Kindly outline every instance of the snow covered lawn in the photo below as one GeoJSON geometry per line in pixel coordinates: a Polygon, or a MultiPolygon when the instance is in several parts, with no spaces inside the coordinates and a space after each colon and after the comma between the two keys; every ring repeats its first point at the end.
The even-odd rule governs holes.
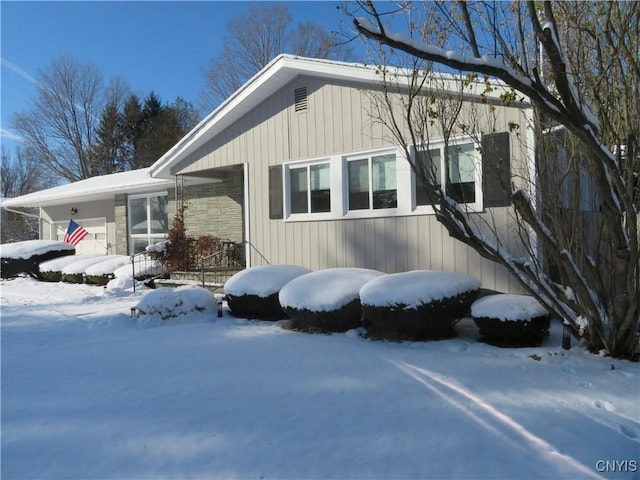
{"type": "Polygon", "coordinates": [[[354,331],[331,335],[311,335],[283,330],[278,323],[252,322],[234,317],[197,314],[158,326],[139,325],[129,313],[146,292],[114,294],[96,286],[41,282],[22,278],[0,282],[2,312],[2,396],[1,431],[2,479],[275,478],[592,478],[638,478],[640,365],[591,355],[578,348],[563,352],[557,325],[541,348],[502,349],[477,342],[477,330],[472,321],[463,321],[457,339],[424,343],[388,343],[361,339],[354,331]]]}

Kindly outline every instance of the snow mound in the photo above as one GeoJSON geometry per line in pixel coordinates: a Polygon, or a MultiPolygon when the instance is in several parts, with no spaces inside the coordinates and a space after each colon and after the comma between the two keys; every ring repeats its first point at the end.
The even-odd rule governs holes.
{"type": "Polygon", "coordinates": [[[453,297],[468,292],[479,289],[481,284],[480,280],[470,276],[453,272],[421,270],[391,274],[376,278],[365,284],[360,291],[361,302],[367,305],[379,307],[389,307],[402,304],[405,308],[416,308],[434,301],[453,297]]]}
{"type": "Polygon", "coordinates": [[[161,288],[149,291],[134,308],[137,310],[138,324],[142,326],[150,326],[159,325],[170,319],[181,317],[185,319],[194,315],[207,314],[215,315],[217,308],[217,301],[213,292],[199,286],[187,285],[182,287],[172,288],[161,288]]]}
{"type": "Polygon", "coordinates": [[[30,240],[8,244],[4,244],[0,245],[0,257],[4,259],[26,259],[38,255],[42,255],[56,251],[75,251],[75,247],[72,245],[61,241],[39,240],[30,240]]]}
{"type": "Polygon", "coordinates": [[[312,271],[303,267],[291,265],[265,265],[246,269],[236,274],[227,281],[224,286],[225,293],[236,296],[249,295],[255,295],[262,298],[265,298],[280,291],[284,286],[294,279],[302,275],[310,273],[312,271]]]}
{"type": "Polygon", "coordinates": [[[117,277],[109,281],[106,286],[106,292],[113,294],[121,294],[128,290],[132,290],[134,285],[134,281],[132,277],[123,277],[117,277]]]}
{"type": "Polygon", "coordinates": [[[166,251],[169,244],[169,240],[164,240],[148,246],[144,248],[146,252],[161,253],[166,251]]]}
{"type": "Polygon", "coordinates": [[[81,274],[85,273],[86,269],[91,266],[102,261],[105,256],[97,254],[93,255],[84,255],[76,261],[68,264],[61,270],[63,274],[69,275],[74,274],[81,274]]]}
{"type": "MultiPolygon", "coordinates": [[[[156,261],[144,256],[142,257],[137,257],[134,262],[135,276],[137,278],[141,278],[150,277],[163,274],[165,272],[165,268],[156,261]]],[[[128,262],[128,263],[116,269],[113,273],[116,278],[128,277],[133,278],[133,273],[131,261],[128,262]]]]}
{"type": "Polygon", "coordinates": [[[94,255],[77,254],[75,255],[65,256],[42,262],[39,268],[40,272],[44,273],[49,272],[61,272],[66,267],[71,264],[82,260],[90,257],[94,258],[94,255]]]}
{"type": "Polygon", "coordinates": [[[502,321],[525,321],[548,315],[546,310],[534,297],[526,295],[504,294],[497,294],[484,297],[475,301],[471,307],[471,313],[473,317],[482,318],[491,318],[498,319],[502,321]]]}
{"type": "Polygon", "coordinates": [[[103,257],[102,261],[87,267],[85,274],[95,276],[112,274],[120,267],[131,264],[130,256],[122,255],[108,255],[103,257]]]}
{"type": "Polygon", "coordinates": [[[283,308],[288,308],[320,312],[337,310],[356,299],[362,286],[376,277],[385,276],[384,272],[360,268],[331,268],[305,274],[298,277],[291,281],[280,290],[279,299],[283,308]]]}

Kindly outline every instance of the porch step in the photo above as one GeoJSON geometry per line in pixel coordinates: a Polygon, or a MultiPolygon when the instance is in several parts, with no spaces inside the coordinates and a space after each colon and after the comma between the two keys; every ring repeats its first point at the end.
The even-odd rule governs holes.
{"type": "Polygon", "coordinates": [[[178,287],[187,285],[191,285],[202,286],[210,290],[215,293],[223,293],[223,284],[218,282],[203,282],[199,280],[187,280],[175,279],[172,278],[168,279],[158,279],[154,280],[155,287],[178,287]]]}

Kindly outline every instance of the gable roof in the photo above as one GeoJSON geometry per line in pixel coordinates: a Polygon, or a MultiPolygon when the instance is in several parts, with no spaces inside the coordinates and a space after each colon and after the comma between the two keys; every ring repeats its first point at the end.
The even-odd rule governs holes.
{"type": "MultiPolygon", "coordinates": [[[[374,86],[381,85],[380,67],[369,65],[295,56],[283,53],[275,58],[207,116],[157,161],[151,166],[150,175],[159,178],[170,178],[173,173],[172,169],[193,152],[251,110],[297,76],[303,75],[374,86]]],[[[478,95],[486,88],[486,82],[478,82],[476,87],[468,91],[470,95],[478,95]]],[[[459,85],[460,76],[441,74],[446,79],[459,85]]],[[[496,88],[486,96],[499,98],[502,89],[496,88]]],[[[501,81],[491,80],[492,86],[504,86],[501,81]]],[[[404,69],[393,69],[393,71],[402,73],[404,69]]]]}
{"type": "Polygon", "coordinates": [[[312,75],[318,77],[335,79],[356,80],[367,83],[380,83],[373,67],[365,65],[282,54],[275,58],[236,91],[189,132],[173,147],[151,166],[150,174],[154,177],[168,178],[172,175],[171,168],[191,153],[273,94],[284,85],[300,75],[312,75]]]}
{"type": "Polygon", "coordinates": [[[79,201],[95,201],[113,198],[117,194],[125,193],[129,194],[153,192],[174,185],[172,180],[153,178],[149,176],[150,167],[130,171],[94,177],[40,191],[18,197],[3,199],[2,207],[39,207],[61,205],[79,201]]]}

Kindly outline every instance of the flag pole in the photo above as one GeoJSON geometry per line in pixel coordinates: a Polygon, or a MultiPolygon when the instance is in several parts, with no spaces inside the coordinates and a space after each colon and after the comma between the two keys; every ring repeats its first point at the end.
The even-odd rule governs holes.
{"type": "Polygon", "coordinates": [[[100,242],[94,234],[85,229],[79,224],[74,220],[70,218],[70,223],[72,222],[83,228],[84,231],[93,238],[95,242],[105,249],[106,254],[108,254],[109,248],[108,243],[106,247],[102,242],[100,242]]]}

